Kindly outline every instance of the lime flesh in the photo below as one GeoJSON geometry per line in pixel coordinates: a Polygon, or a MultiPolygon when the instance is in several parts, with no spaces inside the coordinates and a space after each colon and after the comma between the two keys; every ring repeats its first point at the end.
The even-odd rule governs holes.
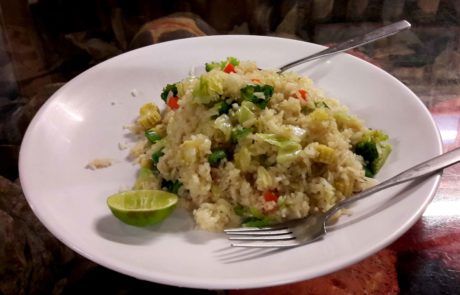
{"type": "Polygon", "coordinates": [[[137,226],[145,226],[157,224],[161,222],[169,216],[175,208],[178,200],[177,195],[163,191],[157,190],[133,190],[112,195],[107,198],[107,204],[114,216],[123,222],[130,225],[137,226]]]}

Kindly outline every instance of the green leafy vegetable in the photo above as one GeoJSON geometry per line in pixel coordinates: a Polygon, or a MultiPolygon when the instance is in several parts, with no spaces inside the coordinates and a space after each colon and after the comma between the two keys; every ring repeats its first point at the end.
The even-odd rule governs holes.
{"type": "Polygon", "coordinates": [[[172,92],[172,96],[177,96],[178,92],[178,90],[176,84],[167,84],[163,89],[161,94],[161,98],[165,103],[172,92]]]}
{"type": "Polygon", "coordinates": [[[255,115],[247,106],[243,105],[241,105],[239,109],[236,111],[235,115],[239,123],[241,124],[255,117],[255,115]]]}
{"type": "Polygon", "coordinates": [[[247,147],[248,146],[242,145],[233,155],[233,161],[236,167],[242,171],[242,172],[246,172],[250,167],[251,160],[252,156],[251,153],[247,147]]]}
{"type": "Polygon", "coordinates": [[[177,194],[179,190],[182,185],[182,184],[179,180],[171,181],[163,179],[162,183],[162,187],[164,187],[168,190],[167,191],[172,193],[177,194]]]}
{"type": "Polygon", "coordinates": [[[302,147],[299,143],[292,141],[285,141],[281,146],[278,151],[278,156],[277,154],[276,161],[279,163],[285,163],[290,162],[296,159],[301,151],[302,147]]]}
{"type": "Polygon", "coordinates": [[[375,160],[372,163],[370,169],[372,173],[373,171],[373,175],[377,174],[377,173],[383,166],[392,150],[392,146],[388,144],[384,144],[380,146],[379,157],[375,160]]]}
{"type": "Polygon", "coordinates": [[[233,57],[229,57],[225,60],[220,62],[216,62],[206,63],[205,66],[206,72],[209,72],[215,69],[218,69],[223,70],[227,64],[232,64],[233,66],[237,66],[239,65],[239,61],[237,58],[233,57]]]}
{"type": "Polygon", "coordinates": [[[242,101],[241,104],[241,106],[244,106],[250,110],[254,112],[259,108],[253,103],[249,101],[242,101]]]}
{"type": "Polygon", "coordinates": [[[238,204],[238,205],[234,207],[234,212],[239,216],[243,216],[245,215],[247,210],[246,207],[243,206],[238,204]]]}
{"type": "Polygon", "coordinates": [[[344,111],[337,111],[333,113],[334,118],[340,131],[346,128],[351,128],[356,130],[360,129],[362,125],[360,121],[360,120],[344,111]]]}
{"type": "Polygon", "coordinates": [[[246,227],[262,227],[270,225],[274,223],[274,219],[272,217],[263,215],[257,208],[248,208],[241,205],[238,205],[234,207],[234,211],[238,216],[242,217],[242,225],[246,227]]]}
{"type": "Polygon", "coordinates": [[[297,142],[275,134],[271,134],[257,133],[257,137],[270,144],[278,147],[278,153],[276,159],[277,163],[284,163],[289,162],[297,158],[302,148],[302,146],[297,142]]]}
{"type": "Polygon", "coordinates": [[[146,130],[144,134],[147,139],[152,143],[156,143],[157,141],[161,140],[161,136],[156,132],[153,130],[146,130]]]}
{"type": "Polygon", "coordinates": [[[227,158],[227,155],[225,151],[221,149],[220,149],[212,152],[208,157],[208,162],[209,162],[211,166],[217,166],[221,161],[222,160],[227,158]]]}
{"type": "Polygon", "coordinates": [[[279,208],[283,208],[287,206],[286,201],[287,201],[287,197],[285,196],[280,196],[277,201],[277,204],[279,208]]]}
{"type": "Polygon", "coordinates": [[[359,155],[363,157],[364,161],[364,167],[365,173],[367,177],[374,177],[382,167],[391,152],[392,148],[390,144],[384,143],[384,141],[388,140],[388,135],[380,130],[371,130],[364,135],[362,140],[354,146],[354,152],[359,155]]]}
{"type": "Polygon", "coordinates": [[[152,162],[152,171],[157,174],[159,173],[159,171],[157,167],[159,160],[164,154],[163,149],[165,148],[163,147],[157,151],[153,153],[152,154],[151,158],[152,162]]]}
{"type": "Polygon", "coordinates": [[[160,156],[161,158],[164,154],[163,149],[165,148],[162,148],[157,151],[153,153],[151,157],[154,164],[156,164],[159,162],[160,156]]]}
{"type": "Polygon", "coordinates": [[[219,73],[210,73],[201,76],[198,82],[193,91],[193,95],[196,102],[206,104],[216,101],[221,100],[221,96],[223,93],[223,79],[219,73]]]}
{"type": "Polygon", "coordinates": [[[225,114],[223,114],[216,118],[214,122],[214,128],[215,128],[221,132],[216,134],[216,141],[221,142],[227,142],[231,139],[232,129],[232,124],[229,116],[225,114]]]}
{"type": "Polygon", "coordinates": [[[246,128],[242,127],[244,128],[236,128],[232,130],[231,136],[232,142],[237,143],[237,142],[253,132],[253,129],[251,128],[246,128]]]}
{"type": "Polygon", "coordinates": [[[216,103],[216,106],[218,111],[218,115],[227,114],[229,111],[231,107],[231,105],[224,101],[219,101],[221,102],[216,103]]]}
{"type": "Polygon", "coordinates": [[[228,57],[227,59],[227,63],[229,63],[235,66],[238,66],[240,62],[239,61],[237,58],[233,57],[228,57]]]}
{"type": "Polygon", "coordinates": [[[246,227],[263,227],[268,226],[274,223],[273,219],[268,217],[259,218],[257,217],[249,217],[244,219],[243,220],[242,225],[246,227]]]}
{"type": "Polygon", "coordinates": [[[278,147],[282,147],[282,146],[288,139],[284,137],[275,134],[257,133],[257,137],[270,144],[278,147]]]}
{"type": "Polygon", "coordinates": [[[206,72],[210,72],[212,70],[217,69],[221,69],[221,63],[219,62],[210,62],[212,63],[207,63],[205,64],[205,68],[206,72]]]}
{"type": "Polygon", "coordinates": [[[365,141],[373,141],[377,143],[380,143],[389,139],[388,135],[384,132],[380,130],[369,130],[369,131],[365,133],[362,140],[365,141]]]}
{"type": "Polygon", "coordinates": [[[356,154],[361,155],[366,162],[371,162],[375,161],[378,157],[379,155],[376,142],[372,141],[363,141],[365,142],[360,142],[355,146],[354,150],[356,154]]]}
{"type": "Polygon", "coordinates": [[[273,86],[267,85],[248,85],[246,86],[240,90],[241,96],[243,100],[246,100],[251,102],[258,106],[260,109],[264,109],[268,104],[274,92],[274,90],[273,86]]]}

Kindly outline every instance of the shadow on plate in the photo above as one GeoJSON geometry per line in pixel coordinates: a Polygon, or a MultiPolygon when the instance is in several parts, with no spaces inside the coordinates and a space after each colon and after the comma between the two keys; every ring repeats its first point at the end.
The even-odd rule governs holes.
{"type": "Polygon", "coordinates": [[[223,248],[214,251],[219,261],[225,264],[228,264],[241,262],[259,258],[264,257],[288,250],[288,248],[280,248],[276,249],[270,248],[240,248],[230,246],[223,248]]]}
{"type": "Polygon", "coordinates": [[[125,244],[136,245],[140,245],[145,244],[154,239],[155,235],[150,228],[145,228],[135,227],[124,224],[112,215],[107,215],[99,218],[95,223],[95,229],[97,233],[105,239],[110,240],[114,242],[125,244]]]}
{"type": "Polygon", "coordinates": [[[222,234],[215,233],[197,229],[193,229],[195,230],[190,230],[184,233],[184,237],[187,243],[200,245],[205,244],[213,240],[218,239],[222,239],[222,234]]]}
{"type": "Polygon", "coordinates": [[[197,229],[196,225],[191,214],[186,209],[178,208],[164,223],[160,224],[157,230],[164,233],[169,233],[173,232],[181,234],[187,243],[200,245],[208,243],[212,240],[222,238],[223,234],[220,234],[197,229]]]}
{"type": "Polygon", "coordinates": [[[214,233],[196,230],[193,220],[188,212],[182,209],[177,209],[173,214],[160,224],[146,227],[137,227],[124,224],[111,214],[100,217],[95,223],[95,229],[98,234],[105,239],[119,243],[133,245],[144,245],[163,235],[171,235],[178,234],[182,235],[186,242],[193,244],[205,244],[214,239],[221,238],[221,235],[214,233]]]}

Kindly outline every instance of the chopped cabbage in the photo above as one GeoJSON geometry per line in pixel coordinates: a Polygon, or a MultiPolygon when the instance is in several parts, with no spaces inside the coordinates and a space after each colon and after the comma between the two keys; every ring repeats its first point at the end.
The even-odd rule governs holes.
{"type": "Polygon", "coordinates": [[[221,96],[223,93],[223,77],[221,76],[222,72],[211,72],[201,76],[193,91],[194,102],[203,104],[207,104],[211,102],[221,100],[221,96]]]}

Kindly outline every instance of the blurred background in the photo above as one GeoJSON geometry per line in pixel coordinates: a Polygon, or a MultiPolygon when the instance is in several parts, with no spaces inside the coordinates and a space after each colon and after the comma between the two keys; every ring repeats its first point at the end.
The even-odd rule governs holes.
{"type": "MultiPolygon", "coordinates": [[[[277,1],[257,0],[172,0],[168,1],[120,0],[0,0],[0,173],[1,177],[0,193],[10,196],[20,195],[17,164],[20,144],[28,124],[41,105],[61,86],[80,73],[102,61],[136,48],[170,40],[206,35],[229,34],[263,35],[297,39],[320,44],[330,45],[397,20],[406,19],[414,26],[410,30],[350,52],[388,71],[414,91],[431,110],[438,124],[452,125],[453,130],[458,130],[458,119],[445,113],[436,118],[436,112],[445,109],[443,102],[449,101],[450,110],[453,102],[459,102],[455,108],[460,111],[460,0],[281,0],[277,1]]],[[[94,284],[116,280],[114,294],[130,294],[131,283],[141,290],[150,286],[100,268],[77,255],[56,241],[39,224],[32,228],[29,224],[22,229],[27,234],[10,233],[0,226],[0,294],[75,294],[94,284]],[[37,248],[18,251],[16,246],[28,247],[32,244],[37,248]],[[43,234],[38,241],[31,241],[38,233],[43,234]],[[41,253],[36,258],[32,253],[41,253]]],[[[0,220],[4,223],[17,218],[5,196],[0,202],[0,220]]],[[[460,138],[455,134],[442,134],[446,147],[458,145],[460,138]]]]}
{"type": "MultiPolygon", "coordinates": [[[[301,40],[326,45],[338,42],[396,20],[406,19],[414,25],[411,30],[355,50],[355,54],[389,71],[408,86],[423,99],[428,100],[433,97],[433,91],[442,96],[458,93],[460,74],[460,42],[459,35],[460,1],[456,0],[281,0],[277,1],[257,0],[224,1],[188,0],[153,1],[141,0],[0,0],[0,111],[1,117],[0,128],[1,162],[6,163],[17,155],[17,148],[11,145],[19,144],[30,118],[38,107],[61,85],[95,64],[135,48],[175,39],[216,34],[247,34],[276,36],[301,40]]],[[[17,177],[16,160],[2,166],[1,172],[11,178],[17,177]]]]}

